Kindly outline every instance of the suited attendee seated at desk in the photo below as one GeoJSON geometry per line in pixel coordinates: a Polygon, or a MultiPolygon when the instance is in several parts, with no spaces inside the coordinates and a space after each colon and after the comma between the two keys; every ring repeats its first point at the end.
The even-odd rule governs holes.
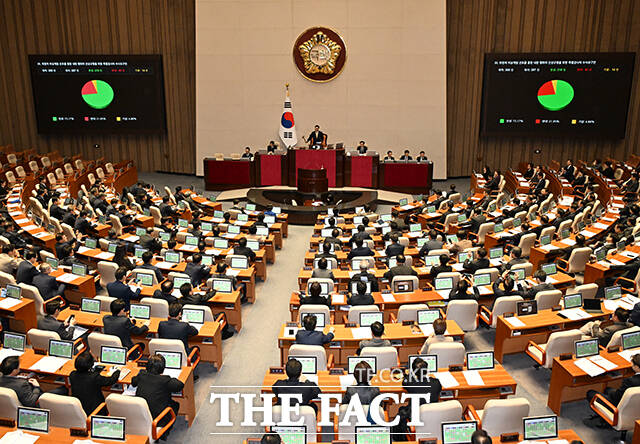
{"type": "Polygon", "coordinates": [[[188,343],[189,337],[196,336],[198,335],[198,330],[187,322],[181,322],[182,310],[182,306],[179,302],[175,302],[169,305],[169,316],[168,320],[160,322],[158,326],[158,337],[165,339],[177,339],[182,341],[184,345],[186,353],[190,354],[194,347],[190,347],[188,343]]]}
{"type": "Polygon", "coordinates": [[[18,252],[13,245],[10,244],[2,246],[2,253],[0,253],[0,271],[13,275],[16,271],[20,263],[19,258],[18,252]]]}
{"type": "Polygon", "coordinates": [[[326,241],[322,244],[322,252],[320,252],[316,253],[315,258],[332,258],[337,259],[337,256],[333,253],[331,251],[331,243],[330,243],[326,241]]]}
{"type": "Polygon", "coordinates": [[[409,161],[413,160],[412,156],[410,155],[410,151],[408,150],[404,150],[404,152],[402,156],[400,158],[401,161],[409,161]]]}
{"type": "Polygon", "coordinates": [[[607,347],[608,343],[615,332],[629,328],[633,326],[628,320],[630,311],[619,307],[612,313],[611,322],[609,322],[598,320],[589,322],[580,328],[582,334],[598,339],[599,344],[603,347],[607,347]]]}
{"type": "Polygon", "coordinates": [[[375,252],[367,246],[365,248],[363,239],[356,239],[355,242],[356,247],[351,250],[348,255],[347,258],[349,261],[355,257],[370,256],[374,256],[375,252]]]}
{"type": "Polygon", "coordinates": [[[288,378],[276,381],[272,387],[272,391],[276,397],[276,404],[280,405],[282,402],[279,395],[288,394],[300,394],[302,397],[302,401],[300,404],[295,398],[291,398],[290,405],[304,405],[311,406],[317,412],[317,406],[310,402],[317,397],[322,392],[316,383],[309,381],[300,382],[300,378],[302,371],[302,364],[294,358],[288,360],[285,366],[285,371],[288,378]]]}
{"type": "Polygon", "coordinates": [[[85,350],[77,356],[74,362],[75,370],[70,373],[69,378],[71,389],[71,396],[78,398],[82,405],[84,412],[89,416],[105,399],[103,393],[103,388],[111,386],[117,382],[120,376],[120,370],[116,369],[110,376],[102,376],[99,371],[94,371],[93,368],[95,360],[89,351],[85,350]]]}
{"type": "MultiPolygon", "coordinates": [[[[110,305],[111,315],[105,315],[103,318],[103,330],[105,334],[114,335],[119,337],[124,348],[131,349],[134,345],[131,335],[142,335],[148,332],[150,322],[147,320],[141,324],[141,326],[136,325],[137,320],[129,318],[125,302],[121,299],[115,299],[110,305]]],[[[144,350],[144,344],[139,343],[142,349],[144,350]]]]}
{"type": "Polygon", "coordinates": [[[534,299],[537,293],[541,291],[555,290],[555,287],[550,283],[546,282],[547,278],[547,275],[545,271],[539,268],[533,275],[532,279],[536,284],[526,289],[520,291],[520,295],[525,299],[534,299]]]}
{"type": "Polygon", "coordinates": [[[419,256],[422,257],[426,256],[431,250],[443,249],[443,242],[437,239],[438,234],[436,230],[432,229],[428,233],[428,239],[421,248],[419,252],[419,256]]]}
{"type": "Polygon", "coordinates": [[[44,301],[46,301],[56,296],[62,296],[64,299],[64,293],[66,286],[64,283],[58,283],[55,277],[50,275],[52,268],[48,263],[42,263],[39,267],[39,273],[33,279],[33,284],[38,290],[44,301]]]}
{"type": "Polygon", "coordinates": [[[57,332],[61,340],[71,340],[73,337],[76,322],[74,316],[73,318],[69,317],[63,322],[58,320],[57,318],[60,313],[60,306],[61,304],[59,300],[56,300],[45,303],[45,309],[46,315],[38,320],[37,327],[41,330],[52,331],[57,332]]]}
{"type": "Polygon", "coordinates": [[[422,358],[416,358],[413,362],[412,366],[405,374],[403,381],[403,388],[410,394],[419,394],[428,396],[427,399],[420,399],[420,405],[438,402],[442,387],[440,381],[436,378],[430,376],[428,365],[422,358]]]}
{"type": "Polygon", "coordinates": [[[335,250],[340,250],[342,245],[342,243],[340,239],[339,238],[340,234],[340,230],[336,228],[333,228],[331,232],[331,236],[325,238],[324,242],[326,243],[333,244],[335,250]]]}
{"type": "Polygon", "coordinates": [[[180,288],[181,297],[180,302],[183,306],[188,304],[195,305],[207,305],[207,301],[215,295],[216,291],[212,289],[207,292],[203,294],[198,293],[194,293],[192,285],[188,283],[184,283],[180,288]]]}
{"type": "Polygon", "coordinates": [[[29,250],[24,253],[24,259],[18,266],[16,274],[16,279],[17,283],[24,283],[29,285],[33,285],[33,279],[38,273],[36,266],[38,263],[37,254],[34,250],[29,250]]]}
{"type": "Polygon", "coordinates": [[[391,342],[386,339],[381,339],[384,334],[384,325],[381,323],[376,321],[371,324],[370,327],[372,334],[372,339],[368,340],[364,340],[360,341],[359,346],[357,353],[359,355],[362,349],[366,347],[384,347],[391,346],[391,342]]]}
{"type": "Polygon", "coordinates": [[[127,274],[127,269],[124,267],[119,267],[115,273],[115,281],[107,284],[107,291],[109,296],[124,301],[126,310],[128,311],[130,305],[130,301],[139,299],[139,295],[142,289],[137,288],[135,292],[125,283],[125,281],[127,274]]]}
{"type": "Polygon", "coordinates": [[[513,247],[510,253],[510,260],[507,262],[502,264],[499,271],[503,272],[511,269],[515,265],[527,263],[527,259],[522,258],[522,249],[519,247],[513,247]]]}
{"type": "Polygon", "coordinates": [[[395,162],[395,158],[393,156],[393,152],[390,150],[389,150],[386,155],[383,159],[383,162],[395,162]]]}
{"type": "Polygon", "coordinates": [[[243,255],[247,257],[251,263],[255,262],[256,257],[256,253],[251,249],[247,247],[247,238],[243,237],[239,239],[238,244],[233,249],[233,255],[243,255]]]}
{"type": "Polygon", "coordinates": [[[357,395],[361,404],[364,405],[370,405],[375,398],[380,395],[380,391],[379,387],[370,385],[370,381],[374,375],[373,369],[371,367],[367,362],[361,360],[354,368],[353,376],[357,384],[354,386],[347,387],[342,399],[342,404],[349,404],[352,397],[357,395]]]}
{"type": "Polygon", "coordinates": [[[330,298],[321,295],[322,289],[318,282],[314,282],[307,286],[307,292],[308,296],[300,296],[300,305],[310,304],[319,305],[325,305],[330,306],[330,298]]]}
{"type": "Polygon", "coordinates": [[[387,246],[385,250],[385,254],[387,258],[396,256],[404,254],[404,246],[399,243],[399,238],[397,234],[391,235],[391,243],[387,246]]]}
{"type": "Polygon", "coordinates": [[[357,231],[352,236],[349,242],[352,246],[358,239],[366,240],[370,240],[371,238],[370,234],[366,232],[365,227],[369,224],[368,219],[365,224],[364,221],[364,217],[363,219],[363,223],[358,225],[356,229],[357,231]]]}
{"type": "Polygon", "coordinates": [[[162,271],[151,263],[153,258],[153,253],[150,251],[145,251],[142,255],[143,264],[139,266],[139,268],[151,270],[155,273],[157,281],[160,282],[163,280],[163,276],[162,271]]]}
{"type": "Polygon", "coordinates": [[[441,254],[439,257],[440,264],[431,267],[430,272],[430,278],[433,279],[437,277],[439,273],[453,272],[453,267],[449,265],[450,257],[446,254],[441,254]]]}
{"type": "Polygon", "coordinates": [[[490,261],[487,257],[487,250],[482,247],[476,251],[477,259],[473,260],[467,259],[463,264],[463,270],[471,274],[475,273],[477,270],[491,267],[490,261]]]}
{"type": "Polygon", "coordinates": [[[350,280],[349,285],[350,290],[353,282],[363,282],[365,283],[369,282],[371,286],[371,292],[379,292],[379,285],[378,280],[373,273],[368,272],[369,264],[367,261],[360,261],[360,272],[353,275],[350,280]]]}
{"type": "Polygon", "coordinates": [[[445,320],[441,318],[437,318],[433,323],[434,333],[429,336],[425,341],[420,351],[420,354],[427,354],[429,346],[434,343],[447,342],[453,342],[453,338],[445,335],[447,329],[447,325],[445,320]]]}
{"type": "MultiPolygon", "coordinates": [[[[145,399],[149,408],[152,418],[157,418],[168,406],[174,411],[176,416],[178,416],[179,408],[179,403],[172,399],[172,394],[183,390],[184,384],[179,380],[167,375],[163,375],[166,363],[163,355],[153,355],[149,357],[146,366],[146,370],[141,370],[137,375],[132,378],[132,386],[136,388],[136,396],[145,399]]],[[[170,416],[168,415],[159,421],[157,425],[162,427],[168,423],[170,416]]],[[[162,436],[166,439],[170,429],[162,436]]]]}
{"type": "Polygon", "coordinates": [[[383,277],[390,282],[392,281],[393,277],[398,276],[409,276],[407,275],[417,276],[417,272],[411,267],[406,265],[406,259],[404,255],[397,255],[396,258],[396,265],[384,273],[383,277]]]}
{"type": "MultiPolygon", "coordinates": [[[[373,297],[371,293],[367,293],[367,285],[365,281],[356,281],[356,293],[351,293],[347,300],[347,304],[351,306],[366,305],[373,305],[375,302],[373,297]]],[[[352,286],[349,287],[352,288],[352,286]]]]}
{"type": "Polygon", "coordinates": [[[317,268],[314,269],[312,273],[312,278],[321,278],[330,279],[336,281],[332,271],[328,269],[328,259],[323,257],[318,260],[317,264],[317,268]]]}
{"type": "Polygon", "coordinates": [[[267,152],[267,154],[273,154],[278,148],[278,147],[275,142],[274,140],[270,141],[266,148],[267,152]]]}
{"type": "Polygon", "coordinates": [[[153,296],[154,298],[166,300],[169,305],[175,302],[178,302],[178,298],[177,298],[172,294],[174,286],[172,280],[167,279],[163,281],[160,285],[160,289],[155,290],[153,296]]]}
{"type": "Polygon", "coordinates": [[[331,326],[328,334],[325,334],[321,331],[316,331],[317,319],[315,315],[306,315],[303,320],[303,324],[304,330],[297,330],[295,341],[296,344],[311,345],[322,345],[331,342],[334,337],[335,328],[331,326]]]}
{"type": "MultiPolygon", "coordinates": [[[[27,407],[35,407],[43,391],[40,387],[38,381],[34,378],[23,378],[18,376],[20,372],[20,356],[9,356],[4,359],[0,365],[0,387],[14,390],[21,405],[27,407]]],[[[68,394],[67,388],[63,385],[49,391],[49,393],[64,395],[68,394]]]]}
{"type": "MultiPolygon", "coordinates": [[[[606,387],[603,395],[609,402],[615,406],[617,406],[627,389],[636,387],[640,387],[640,354],[637,354],[631,357],[631,368],[634,373],[634,375],[623,379],[620,388],[606,387]]],[[[589,418],[584,419],[583,423],[589,426],[596,426],[601,428],[608,427],[604,420],[598,415],[594,415],[589,418]]],[[[589,403],[598,392],[594,390],[588,390],[586,398],[589,403]]]]}
{"type": "Polygon", "coordinates": [[[191,282],[193,286],[198,286],[205,280],[210,277],[211,273],[211,269],[208,267],[202,264],[202,255],[199,253],[197,253],[192,256],[192,261],[187,263],[185,270],[185,273],[191,278],[191,282]]]}
{"type": "Polygon", "coordinates": [[[470,281],[464,278],[459,280],[449,295],[449,300],[479,300],[479,294],[477,288],[474,286],[469,293],[470,281]]]}

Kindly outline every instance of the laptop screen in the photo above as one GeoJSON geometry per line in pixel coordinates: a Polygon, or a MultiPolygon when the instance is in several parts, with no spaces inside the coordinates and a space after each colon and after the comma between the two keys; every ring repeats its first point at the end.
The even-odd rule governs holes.
{"type": "Polygon", "coordinates": [[[435,278],[434,281],[436,291],[443,290],[449,290],[453,288],[453,278],[451,277],[445,277],[443,278],[435,278]]]}
{"type": "Polygon", "coordinates": [[[294,359],[298,361],[302,364],[302,374],[317,374],[317,357],[313,356],[299,356],[289,355],[288,359],[290,360],[294,359]]]}
{"type": "Polygon", "coordinates": [[[97,246],[97,240],[92,238],[87,238],[85,241],[85,247],[92,249],[95,249],[97,246]]]}
{"type": "Polygon", "coordinates": [[[170,351],[156,351],[155,354],[163,356],[165,359],[165,368],[172,369],[180,369],[182,366],[182,353],[178,352],[170,351]]]}
{"type": "Polygon", "coordinates": [[[513,269],[509,272],[516,277],[513,278],[518,281],[523,280],[524,280],[526,276],[526,272],[524,268],[516,268],[518,269],[513,269]]]}
{"type": "Polygon", "coordinates": [[[50,257],[46,257],[45,261],[51,266],[53,270],[56,270],[58,267],[59,263],[58,259],[50,257]]]}
{"type": "Polygon", "coordinates": [[[71,359],[73,355],[73,342],[69,341],[50,339],[49,342],[49,355],[62,358],[71,359]]]}
{"type": "Polygon", "coordinates": [[[442,444],[467,444],[471,443],[471,436],[477,429],[477,421],[460,421],[458,422],[446,422],[441,424],[442,430],[442,444]]]}
{"type": "Polygon", "coordinates": [[[74,264],[76,263],[72,264],[72,274],[79,276],[86,276],[87,272],[87,266],[83,264],[74,264]]]}
{"type": "Polygon", "coordinates": [[[316,318],[316,328],[324,328],[325,324],[325,313],[318,312],[316,313],[308,312],[304,312],[300,314],[301,318],[301,323],[307,315],[315,316],[316,318]]]}
{"type": "Polygon", "coordinates": [[[246,210],[249,211],[255,211],[256,209],[256,205],[251,203],[247,203],[245,207],[246,210]]]}
{"type": "Polygon", "coordinates": [[[555,275],[557,272],[557,268],[555,263],[551,263],[547,264],[543,264],[541,267],[542,269],[546,274],[548,276],[555,275]]]}
{"type": "Polygon", "coordinates": [[[377,371],[377,358],[373,356],[372,357],[350,356],[348,358],[348,373],[353,374],[357,364],[363,361],[368,363],[374,373],[377,371]]]}
{"type": "Polygon", "coordinates": [[[567,309],[581,307],[582,305],[582,294],[578,293],[576,294],[565,295],[563,299],[564,299],[564,308],[567,309]]]}
{"type": "Polygon", "coordinates": [[[214,260],[213,256],[209,255],[202,255],[202,262],[201,260],[202,265],[209,266],[213,265],[214,260]]]}
{"type": "Polygon", "coordinates": [[[458,262],[462,263],[468,260],[472,259],[472,254],[469,252],[462,252],[458,254],[458,262]]]}
{"type": "Polygon", "coordinates": [[[218,219],[222,219],[224,215],[223,211],[217,210],[215,210],[213,214],[213,217],[218,219]]]}
{"type": "Polygon", "coordinates": [[[605,287],[604,292],[605,299],[609,300],[613,300],[621,298],[621,287],[619,286],[614,286],[610,287],[605,287]]]}
{"type": "Polygon", "coordinates": [[[17,418],[17,428],[23,430],[28,430],[37,432],[48,433],[49,429],[49,410],[33,408],[18,407],[17,418]]]}
{"type": "Polygon", "coordinates": [[[281,440],[283,444],[307,444],[306,435],[306,426],[302,425],[303,426],[271,426],[271,432],[277,433],[281,440]]]}
{"type": "Polygon", "coordinates": [[[404,198],[399,200],[399,205],[402,206],[409,204],[408,203],[408,199],[406,198],[404,198]]]}
{"type": "Polygon", "coordinates": [[[171,237],[171,233],[170,233],[162,231],[160,232],[159,233],[159,237],[161,240],[161,241],[165,242],[169,241],[171,237]]]}
{"type": "Polygon", "coordinates": [[[467,353],[467,370],[477,370],[494,369],[494,353],[490,351],[488,352],[479,352],[467,353]]]}
{"type": "Polygon", "coordinates": [[[483,273],[479,274],[475,274],[473,277],[473,285],[476,286],[483,286],[490,285],[491,283],[491,274],[487,273],[483,273]]]}
{"type": "Polygon", "coordinates": [[[576,358],[581,358],[598,355],[599,353],[599,346],[598,339],[586,339],[588,340],[575,341],[574,345],[575,347],[575,354],[576,358]]]}
{"type": "Polygon", "coordinates": [[[378,322],[383,323],[383,312],[361,312],[359,315],[359,325],[362,327],[367,327],[374,323],[374,322],[378,322]]]}
{"type": "Polygon", "coordinates": [[[182,285],[187,284],[185,283],[191,284],[191,282],[190,278],[180,277],[174,277],[173,281],[174,285],[174,288],[179,289],[182,285]]]}
{"type": "Polygon", "coordinates": [[[605,259],[606,257],[606,247],[603,247],[596,249],[594,253],[595,253],[596,259],[597,261],[601,261],[605,259]]]}
{"type": "Polygon", "coordinates": [[[458,236],[455,234],[448,234],[446,237],[447,244],[448,243],[455,243],[459,241],[458,236]]]}
{"type": "Polygon", "coordinates": [[[150,319],[150,312],[151,306],[144,304],[138,304],[130,303],[130,317],[137,319],[143,319],[145,320],[150,319]]]}
{"type": "Polygon", "coordinates": [[[281,214],[282,211],[280,207],[273,207],[272,210],[273,213],[276,214],[281,214]]]}
{"type": "Polygon", "coordinates": [[[241,230],[239,225],[229,225],[227,229],[228,233],[231,234],[239,234],[241,230]]]}
{"type": "Polygon", "coordinates": [[[137,228],[136,229],[136,235],[139,237],[145,235],[147,231],[145,230],[147,229],[139,227],[137,228]]]}
{"type": "Polygon", "coordinates": [[[218,238],[214,239],[214,248],[219,249],[226,249],[230,246],[228,246],[228,241],[227,239],[223,239],[218,238]]]}
{"type": "Polygon", "coordinates": [[[435,309],[430,309],[426,310],[417,310],[417,320],[419,325],[432,324],[435,320],[440,318],[440,311],[435,309]]]}
{"type": "Polygon", "coordinates": [[[519,218],[514,218],[513,223],[514,228],[521,226],[522,222],[523,221],[519,218]]]}
{"type": "Polygon", "coordinates": [[[211,232],[213,229],[213,224],[210,222],[202,222],[201,225],[201,230],[205,232],[211,232]]]}
{"type": "Polygon", "coordinates": [[[237,214],[237,221],[245,222],[248,221],[248,216],[249,215],[240,213],[241,214],[237,214]]]}
{"type": "Polygon", "coordinates": [[[180,261],[180,254],[176,252],[166,252],[164,258],[166,262],[177,263],[181,262],[180,261]]]}
{"type": "Polygon", "coordinates": [[[102,363],[116,365],[125,365],[126,361],[127,349],[124,347],[110,346],[106,346],[101,346],[100,361],[102,363]]]}
{"type": "Polygon", "coordinates": [[[148,250],[144,248],[135,247],[134,254],[136,258],[141,258],[143,254],[148,250]]]}
{"type": "Polygon", "coordinates": [[[225,293],[231,293],[233,290],[232,282],[230,279],[214,278],[212,282],[212,288],[218,292],[225,293]]]}
{"type": "Polygon", "coordinates": [[[81,311],[86,312],[92,313],[96,313],[96,314],[100,313],[100,308],[101,304],[100,300],[88,298],[82,298],[81,305],[81,311]]]}
{"type": "Polygon", "coordinates": [[[256,235],[261,236],[267,236],[269,235],[269,231],[268,227],[258,226],[260,227],[256,227],[256,235]]]}
{"type": "Polygon", "coordinates": [[[136,275],[136,281],[140,283],[141,285],[146,286],[153,286],[153,281],[154,275],[147,273],[137,272],[136,275]]]}
{"type": "Polygon", "coordinates": [[[439,256],[437,255],[428,255],[424,257],[424,261],[426,266],[435,266],[439,264],[440,263],[439,256]]]}
{"type": "Polygon", "coordinates": [[[393,292],[396,293],[401,293],[412,292],[413,290],[413,281],[409,280],[397,280],[393,282],[393,292]]]}
{"type": "Polygon", "coordinates": [[[17,286],[18,285],[7,284],[6,286],[6,290],[5,295],[10,298],[17,299],[21,299],[21,287],[17,286]]]}
{"type": "Polygon", "coordinates": [[[504,231],[504,227],[502,223],[497,223],[496,225],[495,223],[494,231],[495,233],[499,233],[503,231],[504,231]]]}
{"type": "Polygon", "coordinates": [[[501,247],[494,247],[496,248],[491,248],[489,251],[490,259],[498,259],[502,257],[503,255],[503,248],[501,247]]]}
{"type": "Polygon", "coordinates": [[[194,236],[186,236],[185,240],[185,244],[188,245],[193,246],[197,246],[198,244],[198,237],[194,236]]]}
{"type": "Polygon", "coordinates": [[[422,229],[421,224],[410,224],[409,227],[410,232],[420,232],[422,229]]]}
{"type": "Polygon", "coordinates": [[[269,215],[265,215],[264,219],[264,223],[267,224],[271,224],[275,223],[275,216],[269,215]]]}
{"type": "Polygon", "coordinates": [[[241,269],[245,269],[248,268],[248,258],[246,257],[233,257],[231,258],[231,262],[230,264],[231,268],[241,269]]]}
{"type": "Polygon", "coordinates": [[[22,334],[10,332],[5,332],[3,340],[3,348],[8,349],[24,352],[26,340],[26,336],[22,334]]]}
{"type": "Polygon", "coordinates": [[[260,245],[258,240],[247,239],[247,247],[254,251],[258,251],[260,249],[260,245]]]}
{"type": "Polygon", "coordinates": [[[178,226],[182,228],[187,228],[189,223],[188,222],[186,219],[178,219],[178,226]]]}
{"type": "Polygon", "coordinates": [[[553,415],[548,416],[530,417],[523,418],[524,440],[532,440],[554,438],[558,436],[558,431],[557,416],[553,415]]]}
{"type": "Polygon", "coordinates": [[[379,426],[356,426],[356,444],[391,444],[391,433],[389,427],[379,426]]]}
{"type": "MultiPolygon", "coordinates": [[[[622,346],[624,350],[640,347],[640,331],[634,331],[636,332],[625,333],[621,335],[622,346]]],[[[4,336],[6,337],[7,332],[4,336]]]]}
{"type": "Polygon", "coordinates": [[[542,235],[540,239],[540,244],[543,246],[549,245],[551,242],[551,235],[542,235]]]}
{"type": "Polygon", "coordinates": [[[118,245],[115,243],[110,243],[109,242],[107,251],[110,253],[115,253],[117,249],[118,245]]]}
{"type": "Polygon", "coordinates": [[[204,309],[198,309],[184,308],[182,314],[182,319],[187,322],[190,323],[200,324],[204,323],[204,309]]]}
{"type": "Polygon", "coordinates": [[[408,370],[412,370],[414,361],[419,358],[426,362],[428,366],[428,372],[437,372],[438,368],[437,363],[437,355],[430,355],[423,354],[419,355],[409,355],[408,364],[408,370]]]}
{"type": "Polygon", "coordinates": [[[392,215],[390,214],[382,214],[380,217],[381,220],[385,222],[390,222],[392,219],[392,215]]]}
{"type": "Polygon", "coordinates": [[[95,416],[91,416],[91,438],[95,439],[118,440],[125,441],[125,418],[109,416],[95,416]]]}

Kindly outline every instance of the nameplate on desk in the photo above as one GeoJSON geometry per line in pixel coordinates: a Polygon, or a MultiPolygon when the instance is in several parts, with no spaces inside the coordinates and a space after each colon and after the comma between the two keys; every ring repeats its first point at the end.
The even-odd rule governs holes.
{"type": "Polygon", "coordinates": [[[284,374],[284,368],[280,367],[270,367],[269,369],[269,373],[272,374],[284,374]]]}
{"type": "Polygon", "coordinates": [[[512,442],[519,441],[519,433],[504,433],[500,435],[500,442],[512,442]]]}
{"type": "Polygon", "coordinates": [[[418,444],[437,444],[437,438],[421,438],[418,440],[418,444]]]}
{"type": "Polygon", "coordinates": [[[226,304],[225,307],[225,309],[230,310],[234,309],[235,308],[233,304],[226,304]]]}
{"type": "Polygon", "coordinates": [[[329,344],[329,348],[341,348],[342,346],[341,342],[337,341],[331,341],[329,344]]]}
{"type": "Polygon", "coordinates": [[[329,370],[329,374],[332,375],[343,375],[345,374],[345,370],[341,368],[333,368],[329,370]]]}

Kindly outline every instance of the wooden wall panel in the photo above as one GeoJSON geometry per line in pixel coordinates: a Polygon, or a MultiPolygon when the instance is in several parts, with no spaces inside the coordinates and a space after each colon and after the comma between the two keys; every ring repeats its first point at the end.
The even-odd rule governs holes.
{"type": "Polygon", "coordinates": [[[185,173],[195,173],[195,0],[1,0],[0,5],[0,100],[0,145],[12,144],[17,148],[33,147],[42,153],[55,148],[65,155],[81,154],[88,159],[102,157],[115,161],[133,158],[140,171],[158,170],[185,173]],[[163,54],[167,133],[160,135],[37,135],[27,54],[163,54]],[[99,143],[100,149],[92,148],[99,143]]]}
{"type": "Polygon", "coordinates": [[[637,55],[627,125],[627,134],[625,140],[503,138],[479,138],[484,54],[488,52],[579,52],[638,51],[640,44],[640,2],[632,0],[449,0],[447,4],[447,73],[448,77],[447,96],[447,120],[448,176],[466,176],[486,163],[502,169],[515,166],[521,159],[545,163],[552,159],[561,160],[568,158],[589,160],[598,157],[610,156],[625,160],[631,153],[638,153],[636,147],[640,139],[640,91],[637,86],[640,75],[640,56],[637,55]],[[535,148],[543,149],[540,155],[533,154],[535,148]]]}

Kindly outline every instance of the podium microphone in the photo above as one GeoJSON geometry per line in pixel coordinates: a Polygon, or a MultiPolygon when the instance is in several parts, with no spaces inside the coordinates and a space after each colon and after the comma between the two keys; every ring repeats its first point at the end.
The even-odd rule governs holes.
{"type": "Polygon", "coordinates": [[[343,199],[339,200],[339,201],[335,203],[334,207],[337,207],[341,202],[342,204],[343,199]]]}

